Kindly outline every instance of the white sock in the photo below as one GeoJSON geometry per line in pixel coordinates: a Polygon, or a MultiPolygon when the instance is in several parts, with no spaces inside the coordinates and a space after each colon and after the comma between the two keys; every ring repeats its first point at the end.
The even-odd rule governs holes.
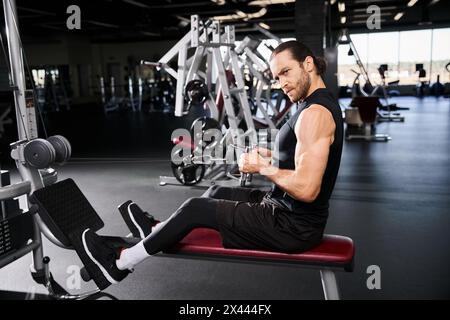
{"type": "Polygon", "coordinates": [[[143,241],[140,242],[134,246],[129,248],[122,251],[120,257],[116,262],[117,267],[121,270],[132,269],[138,264],[150,256],[147,252],[143,244],[143,241]]]}

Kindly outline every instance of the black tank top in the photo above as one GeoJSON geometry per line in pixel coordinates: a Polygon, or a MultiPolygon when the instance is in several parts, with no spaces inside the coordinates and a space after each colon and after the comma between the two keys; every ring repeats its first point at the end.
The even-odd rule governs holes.
{"type": "Polygon", "coordinates": [[[308,203],[296,200],[290,196],[276,185],[273,183],[272,190],[266,195],[266,200],[286,211],[290,211],[302,216],[313,225],[324,226],[328,217],[329,199],[333,190],[338,173],[341,157],[343,142],[343,122],[342,113],[338,103],[326,88],[321,88],[316,90],[306,98],[299,106],[298,110],[281,128],[276,138],[274,151],[273,165],[281,169],[295,169],[295,151],[297,140],[295,133],[295,125],[300,114],[311,105],[318,104],[324,107],[330,111],[336,124],[333,143],[331,145],[326,168],[322,180],[320,193],[312,203],[308,203]]]}

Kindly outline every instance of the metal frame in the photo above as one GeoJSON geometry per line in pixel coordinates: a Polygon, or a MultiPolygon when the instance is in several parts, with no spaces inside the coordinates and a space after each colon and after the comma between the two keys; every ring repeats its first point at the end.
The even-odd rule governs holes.
{"type": "Polygon", "coordinates": [[[339,289],[336,279],[334,271],[327,269],[321,269],[320,272],[321,280],[324,294],[325,300],[340,300],[340,296],[339,289]]]}
{"type": "MultiPolygon", "coordinates": [[[[239,65],[239,57],[234,49],[235,43],[235,31],[233,25],[222,28],[219,22],[209,20],[202,23],[197,15],[192,15],[191,20],[191,30],[156,63],[146,63],[164,68],[173,77],[176,72],[166,64],[178,54],[178,69],[176,73],[177,84],[175,108],[175,116],[182,116],[184,112],[184,86],[190,81],[196,79],[203,79],[209,88],[210,96],[205,103],[210,111],[210,115],[222,125],[226,116],[229,126],[225,130],[224,135],[229,137],[233,144],[244,146],[247,137],[254,145],[257,140],[257,134],[253,120],[245,87],[242,71],[239,65]],[[221,114],[211,91],[215,83],[216,97],[220,95],[223,97],[223,109],[221,114]],[[226,72],[227,68],[232,71],[236,84],[236,88],[230,88],[226,72]],[[239,113],[235,112],[231,96],[235,96],[239,103],[239,113]],[[245,121],[247,131],[242,134],[239,130],[240,121],[245,121]],[[195,53],[189,59],[187,55],[188,48],[195,48],[195,53]],[[206,57],[206,71],[202,72],[199,68],[206,57]],[[227,48],[226,56],[222,57],[221,48],[227,48]]],[[[160,185],[164,185],[175,181],[171,177],[160,176],[160,185]]],[[[219,178],[226,177],[226,173],[215,176],[210,184],[214,184],[219,178]]],[[[241,154],[243,150],[237,150],[237,157],[241,154]]]]}
{"type": "MultiPolygon", "coordinates": [[[[11,79],[14,98],[19,140],[11,144],[11,156],[14,160],[22,181],[5,187],[0,187],[0,200],[5,200],[24,195],[27,197],[25,212],[19,213],[32,215],[33,221],[33,235],[28,244],[14,252],[9,253],[0,259],[0,268],[31,252],[33,260],[31,268],[33,278],[39,283],[45,285],[52,297],[63,299],[81,299],[99,292],[99,289],[83,294],[73,295],[69,294],[56,283],[50,273],[49,268],[49,258],[44,259],[44,253],[41,233],[45,235],[52,243],[63,248],[67,248],[56,238],[36,213],[37,208],[29,203],[28,195],[32,192],[56,181],[57,173],[53,169],[42,171],[28,166],[24,158],[23,149],[28,142],[37,137],[37,125],[34,105],[32,101],[27,101],[24,69],[23,52],[19,36],[18,24],[15,0],[3,0],[3,6],[11,72],[11,79]]],[[[7,212],[4,218],[8,219],[9,216],[7,212]]]]}
{"type": "Polygon", "coordinates": [[[364,129],[364,134],[348,134],[345,138],[350,141],[351,140],[361,140],[379,142],[386,142],[392,139],[388,134],[372,134],[372,127],[371,129],[372,124],[368,123],[363,123],[364,129]]]}
{"type": "MultiPolygon", "coordinates": [[[[269,127],[271,129],[276,129],[281,124],[288,114],[287,110],[280,111],[281,105],[282,101],[278,101],[274,106],[271,96],[271,79],[266,76],[265,73],[269,68],[269,66],[263,59],[255,49],[260,45],[261,41],[256,42],[247,36],[236,51],[240,56],[240,61],[246,66],[247,66],[251,74],[257,79],[256,88],[253,98],[259,111],[263,114],[263,119],[258,119],[254,116],[254,121],[262,123],[269,127]],[[273,117],[269,116],[268,111],[270,107],[273,117]],[[263,97],[266,99],[265,106],[263,103],[263,97]],[[280,112],[283,114],[279,117],[280,112]]],[[[260,31],[265,35],[281,43],[281,39],[280,39],[261,27],[256,26],[256,29],[260,31]]],[[[289,109],[292,105],[285,107],[289,109]]]]}

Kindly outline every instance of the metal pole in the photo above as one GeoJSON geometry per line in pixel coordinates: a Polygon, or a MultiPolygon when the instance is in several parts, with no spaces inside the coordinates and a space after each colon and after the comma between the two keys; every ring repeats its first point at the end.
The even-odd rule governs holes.
{"type": "MultiPolygon", "coordinates": [[[[34,112],[34,105],[28,113],[26,104],[25,95],[26,86],[25,82],[23,52],[19,38],[18,17],[17,19],[15,0],[3,0],[3,4],[5,20],[5,24],[8,46],[11,69],[11,77],[14,87],[14,97],[17,120],[18,134],[19,140],[28,140],[37,137],[37,132],[32,129],[36,126],[36,120],[34,112]]],[[[34,217],[34,231],[33,242],[38,243],[37,247],[33,251],[33,259],[35,270],[42,270],[43,266],[42,262],[43,256],[43,252],[40,228],[42,223],[36,214],[34,217]]],[[[20,160],[16,160],[16,164],[23,181],[31,181],[31,192],[44,186],[43,182],[38,170],[31,170],[23,165],[20,160]]]]}
{"type": "Polygon", "coordinates": [[[25,99],[25,93],[26,85],[25,87],[24,65],[21,45],[20,44],[18,30],[18,22],[16,10],[15,0],[3,0],[3,4],[5,20],[5,26],[7,38],[10,64],[11,66],[11,78],[15,87],[14,94],[14,98],[16,109],[18,133],[19,140],[30,138],[32,138],[30,133],[27,127],[24,127],[24,124],[28,123],[25,99]]]}
{"type": "Polygon", "coordinates": [[[338,287],[334,271],[323,269],[325,270],[320,270],[320,273],[322,284],[325,300],[340,300],[339,288],[338,287]]]}

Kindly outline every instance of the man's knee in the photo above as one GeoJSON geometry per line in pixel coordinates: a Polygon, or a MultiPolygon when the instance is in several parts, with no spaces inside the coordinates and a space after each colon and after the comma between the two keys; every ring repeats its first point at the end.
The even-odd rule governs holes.
{"type": "Polygon", "coordinates": [[[220,195],[223,191],[224,187],[222,187],[218,185],[212,185],[214,186],[210,186],[205,193],[206,196],[211,198],[215,198],[220,195]]]}
{"type": "Polygon", "coordinates": [[[185,209],[198,208],[204,206],[205,206],[208,201],[207,198],[197,197],[191,197],[193,198],[188,198],[180,207],[180,209],[185,209]]]}

